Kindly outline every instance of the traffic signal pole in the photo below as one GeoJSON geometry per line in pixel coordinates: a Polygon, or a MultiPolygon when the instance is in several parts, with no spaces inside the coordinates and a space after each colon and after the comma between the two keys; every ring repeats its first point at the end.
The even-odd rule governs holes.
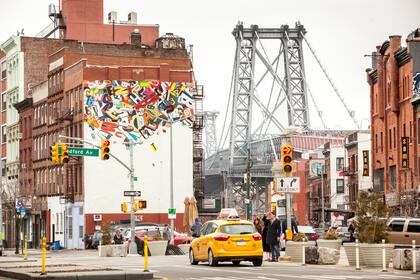
{"type": "MultiPolygon", "coordinates": [[[[108,154],[112,157],[125,168],[129,171],[130,177],[130,190],[134,192],[134,147],[135,143],[133,141],[125,142],[130,152],[130,166],[128,166],[121,160],[117,157],[111,153],[108,154]]],[[[131,231],[131,240],[129,250],[129,255],[137,255],[137,246],[134,239],[135,237],[135,232],[134,209],[134,197],[131,197],[130,201],[131,205],[130,217],[131,231]]],[[[76,141],[90,145],[97,148],[101,149],[101,146],[81,138],[71,137],[67,136],[59,135],[59,139],[68,139],[76,141]]]]}

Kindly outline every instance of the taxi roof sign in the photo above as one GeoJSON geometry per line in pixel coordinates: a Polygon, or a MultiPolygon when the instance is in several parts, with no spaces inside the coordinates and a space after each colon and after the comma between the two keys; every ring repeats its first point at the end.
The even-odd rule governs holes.
{"type": "Polygon", "coordinates": [[[231,217],[239,217],[237,210],[234,208],[222,208],[220,212],[218,218],[221,219],[227,219],[231,217]]]}

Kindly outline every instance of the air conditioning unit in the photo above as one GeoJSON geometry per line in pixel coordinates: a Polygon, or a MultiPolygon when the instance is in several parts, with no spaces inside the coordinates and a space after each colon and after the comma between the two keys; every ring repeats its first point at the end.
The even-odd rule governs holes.
{"type": "Polygon", "coordinates": [[[93,218],[95,222],[96,221],[102,221],[102,215],[100,214],[95,214],[93,218]]]}
{"type": "Polygon", "coordinates": [[[19,132],[18,134],[17,132],[17,138],[18,140],[22,139],[23,135],[23,134],[19,132]]]}
{"type": "Polygon", "coordinates": [[[116,11],[112,11],[108,13],[108,21],[110,24],[118,22],[117,21],[117,13],[116,11]]]}
{"type": "Polygon", "coordinates": [[[128,23],[131,24],[137,24],[137,13],[135,12],[130,12],[128,15],[128,23]]]}

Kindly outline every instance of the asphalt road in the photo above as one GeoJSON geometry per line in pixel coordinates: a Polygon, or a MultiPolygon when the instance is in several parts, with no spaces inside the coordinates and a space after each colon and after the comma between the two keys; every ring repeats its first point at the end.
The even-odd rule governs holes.
{"type": "MultiPolygon", "coordinates": [[[[292,279],[328,280],[367,279],[381,279],[398,280],[409,279],[416,280],[420,279],[420,274],[414,275],[407,271],[395,271],[391,269],[389,272],[381,272],[380,268],[367,270],[363,268],[361,271],[355,271],[354,267],[343,265],[330,266],[308,265],[302,266],[297,263],[276,263],[264,262],[261,267],[254,267],[251,263],[243,262],[238,267],[230,263],[222,263],[215,267],[210,267],[205,263],[200,263],[194,266],[189,264],[188,255],[182,256],[157,256],[149,258],[149,269],[153,272],[157,279],[192,280],[246,280],[250,279],[257,280],[292,279]]],[[[87,251],[71,251],[56,253],[48,253],[47,264],[61,264],[65,263],[70,264],[76,264],[94,267],[106,267],[131,270],[143,270],[143,257],[140,256],[130,257],[99,258],[96,251],[89,250],[87,251]]],[[[36,259],[40,264],[39,255],[32,255],[29,259],[36,259]]]]}

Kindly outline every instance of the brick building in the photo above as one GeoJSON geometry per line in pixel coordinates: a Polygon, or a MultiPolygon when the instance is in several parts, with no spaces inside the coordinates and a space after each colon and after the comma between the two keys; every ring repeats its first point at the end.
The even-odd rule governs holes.
{"type": "Polygon", "coordinates": [[[418,152],[416,130],[416,123],[415,110],[411,102],[413,95],[413,79],[416,73],[420,72],[420,43],[418,29],[407,37],[407,47],[401,45],[401,36],[391,36],[382,45],[378,46],[372,57],[372,69],[367,69],[367,76],[370,87],[371,111],[371,139],[373,186],[375,191],[383,192],[389,205],[395,207],[395,215],[413,215],[417,205],[416,199],[419,191],[418,152]],[[408,149],[407,158],[403,159],[402,144],[404,137],[408,137],[408,149]]]}

